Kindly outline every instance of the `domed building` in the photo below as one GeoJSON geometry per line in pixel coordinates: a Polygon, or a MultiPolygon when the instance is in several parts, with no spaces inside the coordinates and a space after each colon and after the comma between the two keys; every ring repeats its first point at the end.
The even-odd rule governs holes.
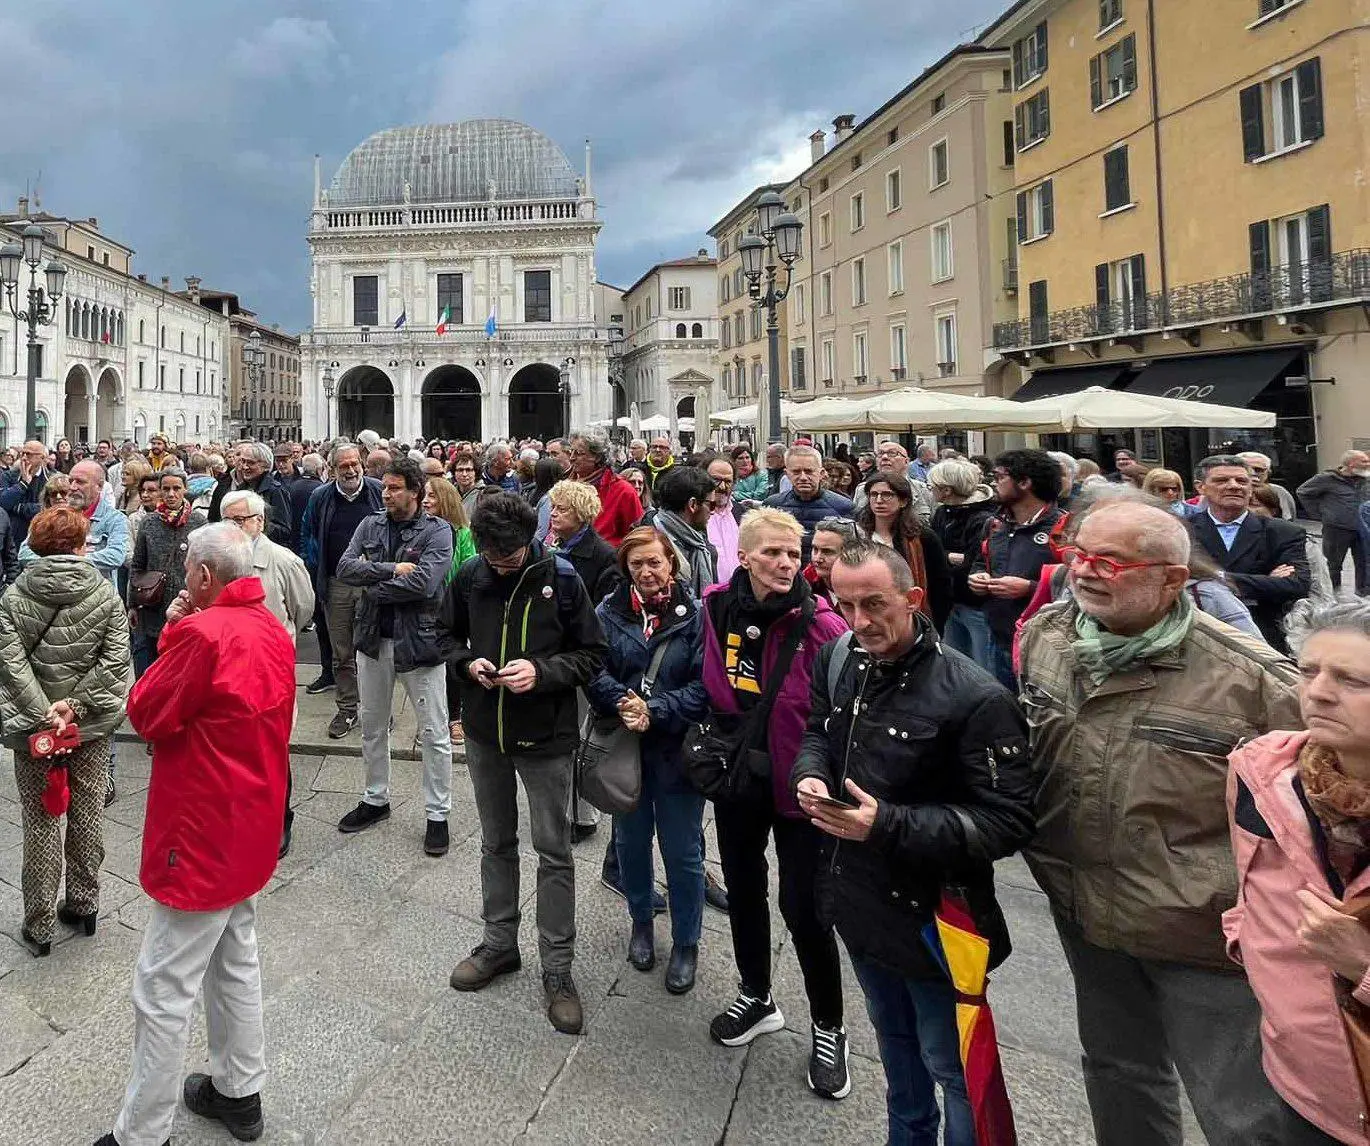
{"type": "Polygon", "coordinates": [[[392,128],[374,134],[349,153],[325,188],[316,162],[314,201],[309,230],[314,327],[301,337],[305,436],[354,435],[364,427],[405,440],[549,437],[614,415],[613,389],[608,385],[607,316],[596,314],[595,241],[601,225],[591,189],[587,144],[584,173],[577,173],[556,143],[526,124],[483,118],[448,124],[392,128]]]}

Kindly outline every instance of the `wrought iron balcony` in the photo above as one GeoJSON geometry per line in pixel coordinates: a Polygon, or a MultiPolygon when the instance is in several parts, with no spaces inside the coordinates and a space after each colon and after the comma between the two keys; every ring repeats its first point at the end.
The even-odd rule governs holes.
{"type": "Polygon", "coordinates": [[[1181,329],[1219,322],[1244,321],[1294,311],[1323,308],[1330,305],[1370,301],[1370,249],[1362,248],[1335,254],[1330,260],[1278,266],[1261,273],[1247,273],[1181,286],[1137,300],[1064,309],[994,325],[993,340],[996,350],[1024,350],[1169,329],[1181,329]]]}

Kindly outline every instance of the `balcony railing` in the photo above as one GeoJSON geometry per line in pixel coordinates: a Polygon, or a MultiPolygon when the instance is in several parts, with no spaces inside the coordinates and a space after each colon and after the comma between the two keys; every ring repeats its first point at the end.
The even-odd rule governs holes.
{"type": "Polygon", "coordinates": [[[339,206],[319,208],[312,216],[311,228],[315,231],[349,231],[440,228],[447,229],[468,227],[477,228],[515,224],[559,224],[594,220],[594,202],[589,199],[559,199],[551,200],[498,201],[439,205],[395,205],[352,208],[339,206]]]}
{"type": "Polygon", "coordinates": [[[1039,314],[994,325],[993,346],[1000,351],[1052,346],[1120,335],[1189,327],[1215,322],[1243,320],[1332,304],[1370,301],[1370,249],[1360,248],[1334,255],[1330,260],[1278,266],[1262,273],[1246,273],[1178,287],[1140,299],[1114,303],[1105,307],[1087,306],[1039,314]]]}
{"type": "Polygon", "coordinates": [[[535,322],[515,324],[499,328],[493,338],[486,335],[483,325],[454,327],[440,337],[432,327],[406,327],[399,330],[354,327],[320,328],[303,332],[300,337],[301,348],[368,346],[395,347],[422,347],[429,351],[440,346],[480,347],[491,346],[498,347],[511,342],[564,342],[568,340],[604,341],[607,337],[607,331],[585,324],[535,322]]]}

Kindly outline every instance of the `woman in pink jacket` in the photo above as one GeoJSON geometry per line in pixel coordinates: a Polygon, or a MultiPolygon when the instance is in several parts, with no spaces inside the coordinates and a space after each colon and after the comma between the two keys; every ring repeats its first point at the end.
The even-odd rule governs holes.
{"type": "Polygon", "coordinates": [[[1314,616],[1301,649],[1301,709],[1308,732],[1271,732],[1232,752],[1228,787],[1229,809],[1239,888],[1236,906],[1223,916],[1230,954],[1244,966],[1262,1007],[1263,1064],[1268,1078],[1287,1104],[1287,1144],[1370,1143],[1366,1098],[1343,1023],[1341,1002],[1370,1006],[1370,926],[1354,916],[1370,919],[1370,603],[1337,604],[1314,616]]]}

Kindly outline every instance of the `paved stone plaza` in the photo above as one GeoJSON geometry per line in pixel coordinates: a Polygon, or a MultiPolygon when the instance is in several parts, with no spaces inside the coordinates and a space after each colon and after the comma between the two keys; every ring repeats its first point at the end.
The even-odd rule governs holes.
{"type": "MultiPolygon", "coordinates": [[[[880,1143],[884,1132],[883,1082],[875,1045],[854,981],[847,977],[854,1092],[840,1104],[817,1099],[804,1085],[809,1025],[798,968],[775,910],[776,997],[787,1018],[787,1030],[732,1051],[708,1040],[707,1020],[731,1000],[735,987],[726,918],[706,908],[698,984],[688,997],[670,998],[663,988],[664,961],[648,976],[625,963],[628,922],[623,902],[598,884],[603,834],[577,846],[579,937],[575,973],[587,1011],[583,1037],[557,1035],[544,1018],[532,924],[534,856],[524,834],[524,970],[473,996],[448,987],[450,969],[480,938],[479,833],[465,769],[457,762],[450,854],[436,861],[421,854],[423,815],[416,762],[396,761],[392,820],[357,836],[342,836],[335,823],[357,801],[361,768],[356,734],[340,744],[298,744],[293,763],[297,811],[294,846],[260,900],[259,922],[268,1046],[267,1143],[367,1144],[514,1143],[660,1144],[880,1143]]],[[[120,797],[107,814],[101,920],[94,940],[60,929],[52,957],[34,960],[19,944],[21,839],[8,751],[0,781],[0,1146],[88,1145],[113,1124],[129,1065],[133,1021],[128,989],[150,903],[136,883],[149,759],[139,743],[119,744],[120,797]]],[[[1000,864],[1000,894],[1016,949],[991,989],[1023,1146],[1065,1146],[1092,1141],[1080,1076],[1069,978],[1040,892],[1018,859],[1000,864]]],[[[180,1112],[176,1146],[231,1142],[227,1132],[180,1112]]],[[[301,737],[332,712],[330,698],[301,695],[301,737]]],[[[203,1021],[198,1017],[186,1068],[204,1069],[203,1021]]],[[[412,719],[401,713],[396,742],[412,743],[412,719]]],[[[664,918],[656,930],[663,955],[670,938],[664,918]]]]}

